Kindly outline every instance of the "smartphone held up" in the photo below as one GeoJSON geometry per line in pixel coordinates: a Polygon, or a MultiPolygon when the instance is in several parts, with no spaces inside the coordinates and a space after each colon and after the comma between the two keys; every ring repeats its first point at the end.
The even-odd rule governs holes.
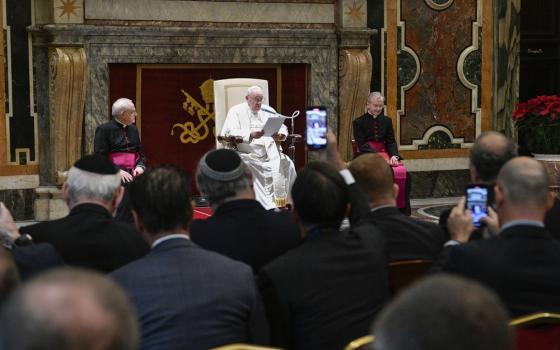
{"type": "Polygon", "coordinates": [[[480,220],[488,215],[488,211],[489,189],[487,185],[479,184],[473,184],[467,186],[465,190],[466,202],[465,207],[471,211],[471,213],[474,227],[480,228],[484,224],[480,220]]]}
{"type": "Polygon", "coordinates": [[[322,149],[326,148],[327,144],[327,112],[324,106],[313,106],[306,109],[306,143],[308,148],[313,149],[322,149]]]}

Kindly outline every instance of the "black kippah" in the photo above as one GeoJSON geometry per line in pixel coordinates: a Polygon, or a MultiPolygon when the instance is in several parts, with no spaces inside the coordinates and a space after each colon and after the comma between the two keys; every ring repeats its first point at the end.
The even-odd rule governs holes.
{"type": "Polygon", "coordinates": [[[74,163],[74,167],[75,167],[81,170],[103,175],[113,175],[119,172],[119,169],[108,159],[106,157],[99,154],[95,154],[89,155],[83,157],[74,163]]]}
{"type": "Polygon", "coordinates": [[[244,164],[238,154],[232,150],[224,149],[217,150],[214,150],[206,153],[200,161],[199,167],[201,172],[205,175],[214,180],[221,181],[230,181],[239,177],[244,174],[244,164]]]}

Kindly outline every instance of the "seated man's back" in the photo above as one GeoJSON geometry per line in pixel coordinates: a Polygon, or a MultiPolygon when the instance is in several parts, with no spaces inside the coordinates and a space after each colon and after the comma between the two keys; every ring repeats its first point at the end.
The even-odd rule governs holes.
{"type": "Polygon", "coordinates": [[[149,251],[148,246],[142,239],[139,232],[131,226],[116,221],[105,208],[94,204],[82,204],[73,208],[68,216],[57,220],[43,222],[33,225],[22,227],[21,232],[32,236],[34,241],[38,243],[44,242],[52,244],[67,265],[86,267],[102,272],[109,272],[145,255],[149,251]]]}
{"type": "Polygon", "coordinates": [[[212,216],[205,220],[195,220],[190,227],[190,235],[192,240],[204,248],[217,252],[250,265],[256,273],[267,263],[278,256],[298,245],[301,235],[289,212],[285,211],[278,212],[266,210],[256,199],[252,183],[252,175],[249,169],[236,152],[224,149],[210,151],[203,156],[199,162],[196,173],[196,180],[198,189],[208,200],[214,212],[212,216]]]}
{"type": "Polygon", "coordinates": [[[25,234],[30,234],[37,243],[45,242],[52,244],[67,264],[95,269],[101,272],[109,272],[131,261],[140,258],[148,252],[148,246],[142,239],[139,233],[133,227],[116,222],[113,216],[122,198],[123,190],[121,183],[120,170],[104,156],[96,154],[82,157],[69,169],[67,179],[62,188],[63,198],[70,210],[69,215],[60,219],[23,227],[20,231],[25,234]]]}
{"type": "MultiPolygon", "coordinates": [[[[495,188],[495,207],[501,228],[498,237],[445,247],[435,269],[457,273],[473,278],[494,289],[514,316],[543,311],[560,312],[560,241],[553,238],[544,226],[543,220],[549,203],[552,203],[552,195],[548,190],[548,175],[542,164],[532,158],[518,157],[510,160],[500,170],[495,188]]],[[[455,243],[467,242],[473,229],[471,215],[460,203],[450,214],[448,227],[455,243]]],[[[492,218],[488,217],[489,226],[494,226],[492,218]]]]}
{"type": "Polygon", "coordinates": [[[314,236],[307,236],[300,246],[273,261],[262,269],[259,278],[259,286],[262,292],[270,324],[273,345],[295,349],[342,349],[344,345],[354,339],[367,334],[374,317],[389,298],[384,240],[380,232],[367,224],[362,231],[340,232],[336,229],[322,230],[314,236]]]}
{"type": "Polygon", "coordinates": [[[560,242],[543,229],[524,226],[519,226],[507,230],[494,238],[470,242],[464,245],[449,247],[444,250],[443,259],[445,263],[443,270],[447,272],[454,272],[477,280],[490,287],[498,294],[513,316],[518,316],[530,313],[546,311],[553,312],[560,312],[560,242]]]}
{"type": "Polygon", "coordinates": [[[399,188],[393,181],[392,170],[383,157],[376,154],[369,153],[356,158],[351,163],[349,168],[356,181],[367,196],[370,209],[368,213],[360,214],[364,219],[378,227],[385,236],[388,246],[390,261],[410,259],[434,259],[440,252],[446,240],[442,229],[436,224],[415,219],[405,216],[396,206],[396,200],[399,188]]]}
{"type": "Polygon", "coordinates": [[[249,267],[212,252],[203,250],[187,239],[176,238],[160,243],[145,257],[110,274],[125,290],[136,307],[142,331],[141,349],[206,349],[235,342],[263,342],[256,334],[266,334],[266,330],[261,332],[257,331],[259,327],[266,329],[266,322],[256,289],[252,272],[249,267]]]}
{"type": "Polygon", "coordinates": [[[250,265],[256,274],[264,265],[285,252],[297,246],[301,238],[296,226],[291,221],[290,212],[274,212],[265,210],[256,200],[238,200],[225,203],[219,207],[212,217],[205,220],[195,220],[191,225],[191,239],[203,248],[217,252],[250,265]]]}
{"type": "Polygon", "coordinates": [[[251,268],[246,265],[216,253],[204,250],[190,240],[188,229],[193,213],[190,191],[190,183],[184,171],[171,166],[164,166],[151,169],[137,178],[130,188],[131,202],[137,225],[143,236],[152,248],[148,255],[121,268],[110,275],[122,285],[136,307],[140,320],[142,333],[141,350],[207,349],[235,342],[252,343],[265,343],[268,338],[266,323],[251,268]]]}
{"type": "Polygon", "coordinates": [[[370,213],[367,220],[375,225],[380,231],[384,233],[387,241],[389,256],[390,261],[413,259],[433,259],[437,257],[446,241],[443,230],[437,224],[408,217],[403,214],[395,207],[388,207],[386,208],[380,208],[370,213]]]}

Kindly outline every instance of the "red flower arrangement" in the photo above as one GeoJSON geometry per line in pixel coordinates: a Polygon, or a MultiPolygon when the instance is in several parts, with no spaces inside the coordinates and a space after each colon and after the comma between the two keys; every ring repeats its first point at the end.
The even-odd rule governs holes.
{"type": "Polygon", "coordinates": [[[560,96],[550,95],[552,96],[538,96],[526,102],[518,103],[516,110],[512,113],[512,118],[515,122],[516,126],[526,141],[530,151],[534,153],[556,154],[560,154],[560,96]]]}

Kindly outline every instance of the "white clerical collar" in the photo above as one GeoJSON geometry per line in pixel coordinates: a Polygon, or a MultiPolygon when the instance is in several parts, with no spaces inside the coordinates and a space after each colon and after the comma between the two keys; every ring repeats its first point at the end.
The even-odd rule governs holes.
{"type": "Polygon", "coordinates": [[[190,240],[190,237],[188,235],[184,234],[169,234],[171,235],[166,235],[162,237],[153,242],[151,249],[155,248],[158,245],[168,240],[178,238],[189,240],[190,240]]]}
{"type": "Polygon", "coordinates": [[[114,118],[114,120],[124,128],[127,126],[127,125],[121,122],[118,118],[114,118]]]}

